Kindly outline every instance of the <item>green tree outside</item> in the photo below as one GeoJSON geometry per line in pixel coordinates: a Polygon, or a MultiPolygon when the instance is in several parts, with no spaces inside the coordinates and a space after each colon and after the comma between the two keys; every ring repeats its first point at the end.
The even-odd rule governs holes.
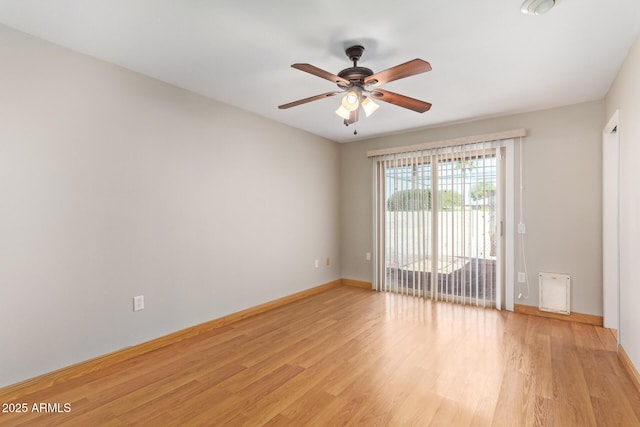
{"type": "Polygon", "coordinates": [[[495,184],[491,182],[487,183],[478,183],[471,187],[470,191],[470,195],[473,200],[476,201],[480,200],[495,194],[495,184]]]}
{"type": "MultiPolygon", "coordinates": [[[[400,190],[393,193],[387,201],[387,211],[415,211],[430,210],[432,206],[431,193],[429,189],[409,189],[407,190],[400,190]]],[[[438,192],[438,201],[439,209],[444,210],[451,210],[459,207],[463,205],[463,198],[461,194],[457,192],[449,190],[443,190],[438,192]]]]}
{"type": "Polygon", "coordinates": [[[438,205],[441,210],[451,210],[455,208],[463,205],[463,199],[462,195],[457,192],[449,190],[443,190],[438,192],[438,205]]]}
{"type": "Polygon", "coordinates": [[[431,193],[429,189],[408,189],[406,190],[400,190],[393,193],[387,201],[387,211],[412,211],[431,210],[431,193]]]}

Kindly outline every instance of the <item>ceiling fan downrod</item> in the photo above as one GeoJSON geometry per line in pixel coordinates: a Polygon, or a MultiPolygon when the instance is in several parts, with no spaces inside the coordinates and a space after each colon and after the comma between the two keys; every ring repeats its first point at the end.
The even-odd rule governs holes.
{"type": "MultiPolygon", "coordinates": [[[[353,67],[347,68],[339,72],[338,76],[350,82],[351,87],[355,86],[364,87],[364,79],[374,74],[371,69],[364,67],[359,67],[357,64],[361,57],[364,51],[364,47],[359,45],[354,45],[346,48],[345,52],[347,56],[353,63],[353,67]]],[[[341,85],[338,86],[346,88],[341,85]]]]}

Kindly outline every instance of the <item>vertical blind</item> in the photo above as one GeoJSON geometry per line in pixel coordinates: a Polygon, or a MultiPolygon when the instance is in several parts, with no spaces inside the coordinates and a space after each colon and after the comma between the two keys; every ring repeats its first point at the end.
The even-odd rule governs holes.
{"type": "Polygon", "coordinates": [[[375,286],[377,290],[427,297],[438,300],[483,306],[499,306],[500,272],[498,260],[499,242],[500,195],[498,174],[500,153],[500,142],[485,142],[375,157],[376,221],[376,259],[375,286]]]}

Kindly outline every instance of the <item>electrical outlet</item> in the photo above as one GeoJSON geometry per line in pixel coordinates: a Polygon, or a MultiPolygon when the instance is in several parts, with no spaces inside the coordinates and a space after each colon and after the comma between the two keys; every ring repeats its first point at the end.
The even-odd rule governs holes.
{"type": "Polygon", "coordinates": [[[523,272],[519,272],[518,275],[518,282],[521,283],[526,283],[526,274],[523,272]]]}
{"type": "Polygon", "coordinates": [[[331,262],[329,257],[327,257],[326,260],[326,266],[330,266],[330,264],[331,262]]]}
{"type": "Polygon", "coordinates": [[[133,297],[133,311],[139,311],[144,309],[144,296],[142,295],[138,296],[133,297]]]}

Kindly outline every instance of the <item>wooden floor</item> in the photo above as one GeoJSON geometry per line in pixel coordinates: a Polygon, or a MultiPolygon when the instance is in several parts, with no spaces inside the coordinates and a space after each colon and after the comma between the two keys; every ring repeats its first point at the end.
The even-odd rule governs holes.
{"type": "Polygon", "coordinates": [[[385,426],[640,426],[640,396],[616,356],[616,342],[608,329],[521,314],[436,303],[410,297],[343,287],[331,290],[66,382],[21,397],[13,403],[49,403],[70,404],[71,413],[0,413],[0,425],[43,425],[96,426],[100,425],[251,426],[337,426],[344,425],[385,426]]]}

